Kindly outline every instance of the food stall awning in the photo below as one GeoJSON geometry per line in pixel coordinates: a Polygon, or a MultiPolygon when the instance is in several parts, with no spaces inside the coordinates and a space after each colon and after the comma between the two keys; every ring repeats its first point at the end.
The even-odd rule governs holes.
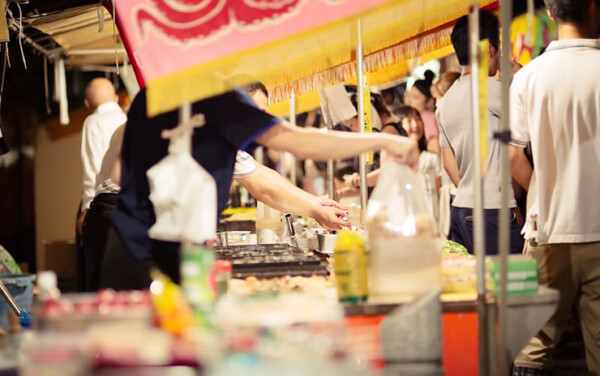
{"type": "MultiPolygon", "coordinates": [[[[367,69],[371,66],[384,67],[405,59],[412,50],[427,53],[446,46],[449,29],[438,29],[466,13],[472,0],[391,1],[387,0],[267,0],[259,2],[219,1],[192,1],[182,4],[161,0],[154,1],[132,0],[124,2],[116,2],[118,25],[127,47],[148,87],[148,110],[151,115],[174,109],[183,103],[215,95],[247,82],[258,79],[270,87],[282,87],[273,93],[274,102],[287,97],[291,90],[290,83],[298,82],[297,93],[300,94],[349,79],[353,73],[352,63],[357,39],[356,29],[358,18],[362,23],[362,39],[367,69]],[[412,41],[415,36],[424,36],[412,41]]],[[[493,4],[494,0],[480,0],[482,6],[493,4]]]]}
{"type": "Polygon", "coordinates": [[[97,66],[115,66],[118,60],[120,65],[128,59],[117,29],[112,20],[112,15],[104,6],[97,4],[90,4],[47,13],[40,15],[32,14],[23,18],[23,24],[27,26],[29,30],[33,29],[37,31],[35,37],[31,31],[26,34],[31,35],[30,40],[38,46],[38,50],[50,58],[57,57],[63,57],[67,66],[82,68],[97,66]]]}

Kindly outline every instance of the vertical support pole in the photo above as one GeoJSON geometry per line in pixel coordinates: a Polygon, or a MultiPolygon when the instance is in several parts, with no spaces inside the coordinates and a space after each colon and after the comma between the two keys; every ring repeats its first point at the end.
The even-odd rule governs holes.
{"type": "Polygon", "coordinates": [[[179,109],[179,126],[187,127],[186,132],[181,133],[178,139],[170,141],[170,146],[173,145],[173,146],[182,144],[181,148],[177,147],[177,149],[185,152],[191,154],[192,148],[192,143],[193,125],[191,127],[192,107],[190,102],[184,102],[179,109]]]}
{"type": "MultiPolygon", "coordinates": [[[[330,159],[328,160],[327,161],[327,188],[329,199],[334,200],[336,199],[336,196],[334,180],[335,171],[334,166],[334,160],[330,159]]],[[[328,130],[333,128],[332,124],[327,124],[328,130]]]]}
{"type": "MultiPolygon", "coordinates": [[[[507,375],[510,364],[507,346],[507,315],[508,311],[507,304],[507,280],[508,258],[510,246],[510,210],[508,206],[510,187],[509,147],[507,143],[502,142],[500,146],[501,178],[501,201],[499,231],[500,273],[500,285],[498,301],[499,305],[499,313],[498,370],[498,375],[507,375]]],[[[512,71],[510,55],[511,51],[510,28],[512,12],[512,0],[503,0],[500,5],[501,11],[501,26],[502,34],[501,38],[502,44],[501,49],[502,53],[501,58],[502,96],[501,132],[510,132],[510,111],[509,102],[511,77],[512,71]]]]}
{"type": "MultiPolygon", "coordinates": [[[[297,126],[296,121],[296,95],[293,89],[290,96],[290,125],[293,127],[297,126]]],[[[295,186],[297,183],[297,169],[296,160],[295,155],[289,154],[291,166],[290,169],[290,180],[295,186]]]]}
{"type": "MultiPolygon", "coordinates": [[[[357,105],[358,119],[360,134],[365,133],[364,103],[363,99],[364,95],[364,67],[362,41],[361,19],[357,20],[357,46],[356,50],[357,70],[357,105]]],[[[360,200],[362,213],[366,212],[367,204],[367,176],[366,167],[367,153],[361,153],[359,157],[360,192],[360,200]]]]}
{"type": "Polygon", "coordinates": [[[487,309],[485,295],[485,251],[483,197],[480,150],[480,133],[479,88],[478,84],[479,70],[479,7],[476,1],[470,8],[469,19],[469,52],[471,72],[472,92],[472,101],[473,149],[474,154],[473,159],[475,175],[474,184],[475,207],[473,211],[474,221],[474,251],[477,262],[477,291],[479,334],[479,376],[488,376],[489,350],[489,344],[487,318],[487,309]]]}

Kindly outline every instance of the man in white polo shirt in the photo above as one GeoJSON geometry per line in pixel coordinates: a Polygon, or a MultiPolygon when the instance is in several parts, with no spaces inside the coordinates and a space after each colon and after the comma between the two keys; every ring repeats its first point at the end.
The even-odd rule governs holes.
{"type": "Polygon", "coordinates": [[[552,352],[566,326],[569,315],[575,307],[580,320],[585,343],[587,364],[591,374],[600,375],[600,210],[596,198],[600,189],[600,40],[600,0],[545,0],[549,11],[558,24],[558,41],[551,42],[544,54],[532,61],[515,75],[511,88],[511,128],[512,134],[511,161],[514,178],[526,189],[535,188],[537,195],[528,213],[528,219],[537,216],[537,233],[531,231],[526,235],[531,245],[529,253],[538,263],[540,283],[560,291],[559,307],[553,317],[522,351],[516,359],[513,375],[545,375],[552,371],[552,352]],[[522,150],[531,141],[535,167],[533,171],[522,150]]]}

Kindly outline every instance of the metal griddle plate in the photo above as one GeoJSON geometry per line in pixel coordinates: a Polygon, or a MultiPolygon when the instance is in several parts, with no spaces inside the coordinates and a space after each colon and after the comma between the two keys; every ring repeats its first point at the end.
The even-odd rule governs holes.
{"type": "Polygon", "coordinates": [[[298,248],[287,244],[260,244],[258,245],[248,245],[230,246],[223,248],[216,248],[215,252],[218,259],[231,261],[233,266],[232,277],[242,279],[251,276],[261,279],[274,278],[285,276],[304,276],[309,277],[315,275],[325,276],[329,274],[328,268],[328,264],[318,257],[313,254],[305,253],[298,248]]]}

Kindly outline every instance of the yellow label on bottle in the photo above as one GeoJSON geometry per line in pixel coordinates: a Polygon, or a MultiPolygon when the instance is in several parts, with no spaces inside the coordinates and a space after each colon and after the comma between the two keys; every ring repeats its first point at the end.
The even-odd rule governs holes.
{"type": "Polygon", "coordinates": [[[354,300],[357,302],[365,299],[368,294],[368,262],[363,239],[359,234],[343,230],[339,235],[334,248],[334,255],[335,271],[337,283],[338,298],[343,301],[349,301],[354,300]]]}

